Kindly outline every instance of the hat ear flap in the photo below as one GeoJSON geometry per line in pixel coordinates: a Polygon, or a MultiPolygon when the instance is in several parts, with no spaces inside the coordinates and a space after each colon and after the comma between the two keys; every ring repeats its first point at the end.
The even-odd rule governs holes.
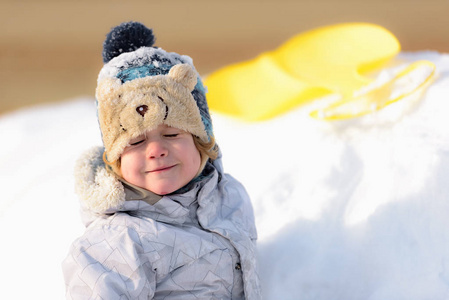
{"type": "Polygon", "coordinates": [[[178,64],[173,66],[170,70],[168,75],[176,81],[178,82],[187,88],[191,91],[194,89],[197,82],[197,76],[196,72],[192,69],[192,67],[187,64],[178,64]]]}

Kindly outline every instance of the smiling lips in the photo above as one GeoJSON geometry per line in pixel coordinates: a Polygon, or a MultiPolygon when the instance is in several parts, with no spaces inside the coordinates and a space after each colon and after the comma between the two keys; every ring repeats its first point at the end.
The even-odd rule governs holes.
{"type": "Polygon", "coordinates": [[[170,170],[177,165],[170,165],[172,166],[160,167],[159,167],[153,170],[148,171],[145,173],[157,173],[166,171],[170,170]]]}

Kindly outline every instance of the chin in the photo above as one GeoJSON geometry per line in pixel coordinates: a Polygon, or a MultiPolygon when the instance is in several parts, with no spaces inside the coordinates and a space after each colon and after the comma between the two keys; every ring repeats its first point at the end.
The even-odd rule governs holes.
{"type": "Polygon", "coordinates": [[[179,189],[180,188],[176,188],[170,187],[172,188],[154,188],[149,190],[152,191],[152,192],[162,196],[165,195],[169,194],[179,189]]]}
{"type": "Polygon", "coordinates": [[[183,182],[159,182],[159,184],[155,184],[155,182],[151,182],[154,184],[148,185],[146,189],[161,196],[169,194],[174,192],[185,186],[190,180],[185,183],[183,182]]]}

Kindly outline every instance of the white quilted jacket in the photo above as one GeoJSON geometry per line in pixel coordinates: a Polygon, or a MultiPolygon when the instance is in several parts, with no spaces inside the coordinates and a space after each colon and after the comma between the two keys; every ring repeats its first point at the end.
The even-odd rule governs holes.
{"type": "Polygon", "coordinates": [[[69,254],[62,264],[67,291],[65,296],[69,299],[261,299],[256,264],[255,241],[256,235],[252,206],[242,185],[230,176],[223,173],[220,158],[206,165],[207,177],[196,183],[185,193],[161,197],[155,195],[151,196],[120,182],[112,173],[107,171],[102,160],[102,148],[93,148],[79,160],[76,169],[76,189],[81,199],[82,215],[86,228],[85,233],[73,243],[69,254]]]}

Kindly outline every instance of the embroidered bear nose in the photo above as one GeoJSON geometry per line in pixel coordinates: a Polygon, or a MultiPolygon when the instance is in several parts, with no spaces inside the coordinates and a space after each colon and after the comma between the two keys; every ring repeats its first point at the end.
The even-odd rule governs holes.
{"type": "Polygon", "coordinates": [[[142,105],[138,107],[137,106],[136,110],[142,117],[144,116],[148,109],[148,106],[146,105],[142,105]]]}

